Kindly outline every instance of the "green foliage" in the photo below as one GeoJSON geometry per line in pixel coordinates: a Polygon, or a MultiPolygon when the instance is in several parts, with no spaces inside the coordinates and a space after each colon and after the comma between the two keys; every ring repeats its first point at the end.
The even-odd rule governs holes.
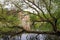
{"type": "MultiPolygon", "coordinates": [[[[2,32],[17,31],[18,29],[15,28],[9,28],[9,27],[12,27],[17,25],[18,27],[19,21],[17,16],[17,13],[13,13],[12,11],[9,12],[9,10],[5,9],[4,8],[0,7],[0,29],[2,32]],[[15,16],[14,14],[16,14],[15,16]]],[[[33,26],[32,26],[32,29],[34,29],[34,30],[39,30],[39,31],[52,31],[53,30],[52,27],[50,23],[47,23],[47,22],[34,22],[34,21],[40,21],[41,20],[39,16],[43,17],[43,19],[45,19],[48,18],[52,22],[54,21],[53,19],[48,12],[47,13],[43,15],[43,13],[40,13],[39,15],[38,14],[36,14],[35,13],[33,14],[33,13],[30,14],[30,12],[27,11],[24,11],[24,13],[27,13],[28,15],[30,15],[30,20],[32,25],[32,22],[34,22],[33,26]],[[35,14],[35,15],[34,14],[35,14]]],[[[51,5],[51,8],[49,8],[49,0],[46,1],[48,10],[51,9],[51,14],[54,17],[59,20],[57,21],[57,26],[59,31],[60,30],[60,0],[55,0],[54,1],[52,0],[52,2],[54,2],[54,3],[52,3],[53,5],[51,5]],[[55,9],[54,6],[56,6],[57,8],[55,9]],[[54,5],[54,6],[53,5],[54,5]]],[[[45,4],[43,2],[41,2],[41,5],[44,6],[45,4]]],[[[42,0],[41,0],[42,1],[42,0]]],[[[0,6],[1,6],[1,5],[0,6]]]]}
{"type": "Polygon", "coordinates": [[[58,30],[60,30],[60,18],[57,23],[58,30]]]}
{"type": "Polygon", "coordinates": [[[37,20],[39,20],[39,17],[35,15],[31,14],[30,17],[31,22],[32,21],[37,20]]]}
{"type": "MultiPolygon", "coordinates": [[[[10,13],[6,13],[9,11],[4,9],[2,11],[4,12],[1,13],[0,11],[0,22],[4,23],[8,23],[14,25],[16,25],[18,21],[18,17],[10,13]],[[9,16],[9,14],[10,14],[10,15],[9,16]]],[[[16,13],[16,15],[17,15],[17,14],[16,13]]]]}
{"type": "MultiPolygon", "coordinates": [[[[16,26],[20,23],[19,22],[17,15],[17,12],[16,15],[14,15],[15,13],[9,10],[4,8],[0,8],[0,31],[3,32],[7,32],[12,31],[12,32],[16,31],[16,28],[8,28],[11,27],[16,26]]],[[[17,30],[18,30],[18,29],[17,28],[17,30]]]]}
{"type": "Polygon", "coordinates": [[[51,24],[44,22],[37,22],[33,25],[35,26],[32,26],[32,29],[42,31],[52,31],[53,30],[51,24]]]}

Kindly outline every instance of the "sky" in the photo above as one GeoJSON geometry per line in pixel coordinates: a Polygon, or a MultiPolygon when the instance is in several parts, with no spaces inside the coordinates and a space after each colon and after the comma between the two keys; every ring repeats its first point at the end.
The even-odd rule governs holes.
{"type": "MultiPolygon", "coordinates": [[[[36,11],[31,8],[27,8],[26,4],[25,6],[24,4],[23,9],[24,11],[28,11],[33,12],[31,13],[35,12],[36,14],[36,11]],[[31,10],[32,10],[33,11],[31,11],[31,10]]],[[[5,8],[8,8],[10,10],[11,8],[11,4],[6,3],[9,5],[5,5],[4,9],[5,8]]],[[[0,0],[3,5],[4,0],[0,0]]],[[[31,5],[32,5],[32,4],[31,3],[31,5]]]]}
{"type": "Polygon", "coordinates": [[[4,0],[0,0],[0,4],[1,2],[3,5],[4,0]]]}
{"type": "Polygon", "coordinates": [[[0,0],[2,2],[5,0],[0,0]]]}
{"type": "MultiPolygon", "coordinates": [[[[0,0],[0,4],[1,2],[3,5],[4,0],[0,0]]],[[[10,3],[9,6],[5,6],[5,8],[10,8],[10,3]]]]}

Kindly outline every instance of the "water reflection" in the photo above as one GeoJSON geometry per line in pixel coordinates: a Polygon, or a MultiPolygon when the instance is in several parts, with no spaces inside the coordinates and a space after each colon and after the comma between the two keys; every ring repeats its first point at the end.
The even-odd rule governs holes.
{"type": "Polygon", "coordinates": [[[59,37],[55,35],[49,35],[45,34],[47,35],[41,34],[20,34],[22,35],[18,35],[13,37],[9,39],[9,35],[8,37],[7,35],[2,38],[0,38],[0,40],[60,40],[60,37],[59,37]]]}

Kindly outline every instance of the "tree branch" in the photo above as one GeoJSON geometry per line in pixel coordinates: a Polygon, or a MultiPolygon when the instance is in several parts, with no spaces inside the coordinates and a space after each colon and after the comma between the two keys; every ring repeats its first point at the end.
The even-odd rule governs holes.
{"type": "MultiPolygon", "coordinates": [[[[46,18],[45,14],[41,8],[38,7],[40,6],[38,6],[34,3],[28,0],[27,1],[31,3],[35,6],[42,12],[43,15],[47,20],[47,16],[46,18]]],[[[24,1],[25,3],[25,0],[24,1]]],[[[38,14],[39,16],[39,13],[38,14]]]]}
{"type": "Polygon", "coordinates": [[[20,11],[24,11],[19,7],[21,6],[17,6],[17,3],[16,5],[13,1],[12,3],[18,8],[19,8],[20,11]]]}
{"type": "MultiPolygon", "coordinates": [[[[35,8],[31,6],[33,5],[31,5],[24,0],[25,3],[29,5],[29,7],[30,7],[35,10],[38,14],[37,16],[40,16],[38,17],[43,18],[39,15],[39,11],[35,8]]],[[[34,15],[36,15],[35,13],[34,15]]]]}
{"type": "Polygon", "coordinates": [[[55,21],[49,23],[52,25],[54,31],[57,31],[57,27],[56,26],[57,20],[51,13],[51,0],[49,0],[49,7],[47,4],[45,1],[46,0],[42,0],[46,6],[46,8],[49,14],[53,19],[55,21]],[[48,8],[49,8],[49,9],[48,10],[48,8]]]}
{"type": "Polygon", "coordinates": [[[55,19],[55,17],[52,16],[52,14],[51,14],[51,0],[49,1],[49,7],[48,7],[47,3],[45,2],[45,0],[42,0],[46,7],[46,8],[49,14],[51,17],[55,19]],[[49,9],[48,9],[49,8],[49,9]]]}
{"type": "Polygon", "coordinates": [[[18,26],[14,26],[9,28],[19,28],[23,30],[15,32],[8,31],[10,32],[2,32],[0,29],[0,34],[10,35],[13,36],[24,33],[29,33],[40,34],[46,34],[55,35],[59,35],[60,37],[60,31],[55,32],[51,31],[35,31],[29,30],[29,31],[24,29],[23,27],[18,26]]]}

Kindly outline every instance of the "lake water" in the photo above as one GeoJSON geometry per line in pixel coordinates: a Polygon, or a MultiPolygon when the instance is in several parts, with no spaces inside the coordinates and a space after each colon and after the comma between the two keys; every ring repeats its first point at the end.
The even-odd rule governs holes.
{"type": "MultiPolygon", "coordinates": [[[[21,36],[18,35],[18,36],[15,36],[11,38],[11,40],[44,40],[44,38],[45,36],[41,34],[40,34],[37,36],[37,34],[22,34],[21,36]],[[37,37],[36,37],[37,36],[37,37]],[[36,39],[37,38],[37,39],[36,39]]],[[[3,39],[3,38],[0,38],[0,40],[8,40],[8,38],[7,37],[3,39]]]]}
{"type": "MultiPolygon", "coordinates": [[[[45,39],[50,40],[56,40],[54,39],[58,40],[56,39],[60,40],[60,37],[55,35],[49,35],[45,34],[47,35],[43,34],[22,34],[20,35],[15,36],[9,39],[12,40],[47,40],[45,39]]],[[[6,37],[0,38],[0,40],[9,40],[8,36],[4,36],[6,37]]]]}

